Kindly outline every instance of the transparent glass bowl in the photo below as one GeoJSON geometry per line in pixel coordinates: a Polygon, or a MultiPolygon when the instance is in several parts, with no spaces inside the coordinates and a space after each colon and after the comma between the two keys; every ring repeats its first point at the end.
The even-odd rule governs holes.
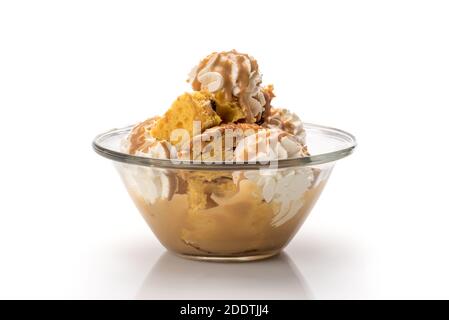
{"type": "Polygon", "coordinates": [[[120,152],[122,142],[133,127],[111,130],[96,137],[92,145],[97,153],[113,161],[131,197],[147,223],[161,243],[169,250],[184,257],[201,260],[224,261],[247,261],[264,259],[277,254],[287,245],[304,222],[324,188],[336,161],[352,153],[356,145],[355,138],[350,134],[337,129],[311,124],[305,124],[310,157],[280,160],[275,165],[266,163],[234,164],[199,163],[187,161],[179,162],[135,156],[120,152]]]}

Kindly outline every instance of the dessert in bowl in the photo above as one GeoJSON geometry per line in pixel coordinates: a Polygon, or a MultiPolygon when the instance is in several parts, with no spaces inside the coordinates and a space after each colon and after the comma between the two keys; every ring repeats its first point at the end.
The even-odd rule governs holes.
{"type": "Polygon", "coordinates": [[[352,153],[356,143],[353,135],[337,129],[303,123],[297,115],[286,109],[272,107],[273,86],[262,86],[257,63],[252,57],[233,51],[209,54],[191,73],[189,79],[193,90],[178,97],[164,115],[150,118],[134,126],[109,131],[96,137],[93,146],[99,154],[113,160],[133,201],[160,242],[169,250],[187,258],[218,261],[248,261],[268,258],[280,252],[298,231],[321,194],[336,161],[352,153]]]}

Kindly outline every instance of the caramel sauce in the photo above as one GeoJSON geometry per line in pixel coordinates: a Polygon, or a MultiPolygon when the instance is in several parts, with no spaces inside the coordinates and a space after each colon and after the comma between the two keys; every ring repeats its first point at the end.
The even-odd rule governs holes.
{"type": "Polygon", "coordinates": [[[146,134],[151,128],[154,124],[159,118],[160,117],[154,117],[146,120],[135,126],[132,130],[129,136],[129,148],[128,152],[131,154],[135,154],[138,150],[144,147],[147,143],[146,134]]]}
{"type": "MultiPolygon", "coordinates": [[[[223,77],[224,83],[223,88],[226,101],[232,101],[234,98],[233,93],[232,70],[232,56],[236,56],[237,71],[238,69],[237,80],[237,84],[239,88],[239,102],[246,116],[246,121],[250,123],[254,122],[254,116],[251,109],[248,104],[247,90],[249,85],[249,77],[252,72],[258,72],[258,62],[247,54],[240,53],[234,50],[219,53],[215,52],[208,56],[199,63],[195,77],[192,82],[192,89],[196,91],[201,91],[201,84],[198,78],[198,73],[205,68],[206,68],[212,71],[220,73],[223,77]],[[246,61],[249,61],[250,65],[250,71],[246,66],[246,61]]],[[[255,120],[260,121],[260,118],[255,120]]]]}
{"type": "Polygon", "coordinates": [[[307,217],[325,185],[325,180],[310,189],[304,195],[304,204],[293,217],[276,228],[271,222],[275,214],[279,209],[275,202],[267,203],[261,199],[259,187],[254,182],[246,181],[241,186],[238,192],[228,196],[221,197],[215,206],[194,212],[189,209],[189,200],[186,194],[175,194],[171,200],[159,200],[153,205],[146,204],[139,191],[128,185],[128,190],[140,212],[160,241],[166,248],[177,253],[188,255],[227,256],[245,256],[249,250],[257,254],[261,254],[282,249],[296,233],[307,217]]]}

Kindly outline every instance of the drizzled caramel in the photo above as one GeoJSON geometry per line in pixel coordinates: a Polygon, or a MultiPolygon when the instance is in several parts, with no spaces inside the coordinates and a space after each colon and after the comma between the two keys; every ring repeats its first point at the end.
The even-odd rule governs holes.
{"type": "MultiPolygon", "coordinates": [[[[206,72],[218,72],[223,78],[223,86],[224,96],[227,101],[232,101],[237,98],[244,111],[246,118],[246,122],[251,123],[261,120],[262,114],[255,114],[251,108],[249,101],[255,93],[250,91],[250,80],[253,75],[259,74],[259,69],[257,61],[247,54],[237,52],[236,50],[221,52],[214,52],[201,61],[196,69],[191,81],[192,87],[196,92],[204,89],[199,79],[202,74],[206,72]]],[[[256,82],[253,86],[257,87],[261,84],[256,82]]],[[[261,105],[262,109],[266,106],[261,105]]]]}
{"type": "Polygon", "coordinates": [[[148,149],[149,140],[154,140],[149,138],[150,136],[149,132],[156,122],[160,117],[154,117],[146,120],[140,123],[134,127],[130,134],[128,138],[129,144],[129,148],[128,152],[131,154],[135,154],[139,149],[148,149]]]}

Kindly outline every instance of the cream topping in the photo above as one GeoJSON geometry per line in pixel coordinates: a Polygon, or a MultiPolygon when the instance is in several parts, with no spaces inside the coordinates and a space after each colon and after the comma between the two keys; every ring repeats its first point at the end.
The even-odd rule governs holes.
{"type": "MultiPolygon", "coordinates": [[[[154,169],[149,167],[135,166],[133,173],[135,181],[146,201],[150,204],[154,204],[159,199],[166,199],[170,200],[175,192],[177,185],[177,179],[173,172],[162,169],[154,169]]],[[[135,154],[138,156],[163,159],[169,159],[169,151],[162,143],[158,143],[151,148],[146,152],[139,151],[135,154]]]]}
{"type": "Polygon", "coordinates": [[[206,90],[213,93],[224,90],[226,99],[230,101],[237,98],[244,109],[248,123],[259,121],[262,116],[266,103],[261,84],[262,78],[259,72],[257,61],[251,56],[233,50],[227,52],[213,53],[201,61],[199,65],[195,67],[189,75],[189,81],[195,91],[206,90]]]}
{"type": "Polygon", "coordinates": [[[305,142],[305,131],[303,125],[303,123],[297,114],[287,109],[279,108],[273,109],[270,110],[270,114],[266,121],[265,126],[269,128],[277,128],[285,131],[293,135],[298,137],[299,141],[304,144],[305,142]]]}
{"type": "MultiPolygon", "coordinates": [[[[233,175],[234,181],[237,185],[241,179],[248,179],[256,183],[260,188],[263,199],[268,203],[274,202],[278,204],[278,209],[271,223],[275,226],[279,226],[295,216],[303,205],[303,198],[305,193],[312,185],[314,178],[313,170],[309,168],[295,168],[293,169],[270,169],[266,170],[235,172],[233,175]]],[[[276,128],[259,130],[255,135],[244,138],[237,146],[235,152],[235,159],[238,161],[268,161],[300,157],[304,157],[308,155],[305,145],[300,142],[297,137],[276,128]]]]}
{"type": "Polygon", "coordinates": [[[235,153],[234,151],[239,142],[243,140],[244,138],[252,135],[262,128],[259,126],[254,124],[238,123],[229,123],[222,125],[207,129],[201,134],[193,137],[189,142],[182,146],[178,154],[178,158],[184,160],[208,161],[221,162],[233,162],[235,159],[235,153]]]}
{"type": "Polygon", "coordinates": [[[297,137],[276,128],[268,128],[266,129],[262,129],[253,135],[246,137],[239,142],[235,150],[235,160],[239,162],[269,161],[302,157],[308,156],[307,149],[304,144],[299,141],[297,137]]]}
{"type": "Polygon", "coordinates": [[[272,221],[272,225],[277,227],[294,217],[302,207],[304,203],[304,195],[312,186],[315,178],[312,168],[304,168],[286,169],[278,170],[280,169],[237,172],[233,173],[234,181],[237,185],[243,179],[247,179],[254,182],[260,188],[263,199],[268,203],[274,202],[278,205],[272,221]]]}
{"type": "MultiPolygon", "coordinates": [[[[141,193],[145,201],[149,204],[153,204],[159,199],[166,199],[170,200],[175,192],[177,187],[177,178],[173,173],[163,169],[157,169],[143,166],[123,165],[124,169],[128,171],[128,184],[134,185],[141,193]]],[[[122,145],[122,151],[128,153],[143,157],[162,159],[174,159],[178,156],[175,147],[166,141],[159,141],[151,136],[150,130],[158,118],[152,118],[141,123],[134,127],[130,134],[122,145]]]]}

